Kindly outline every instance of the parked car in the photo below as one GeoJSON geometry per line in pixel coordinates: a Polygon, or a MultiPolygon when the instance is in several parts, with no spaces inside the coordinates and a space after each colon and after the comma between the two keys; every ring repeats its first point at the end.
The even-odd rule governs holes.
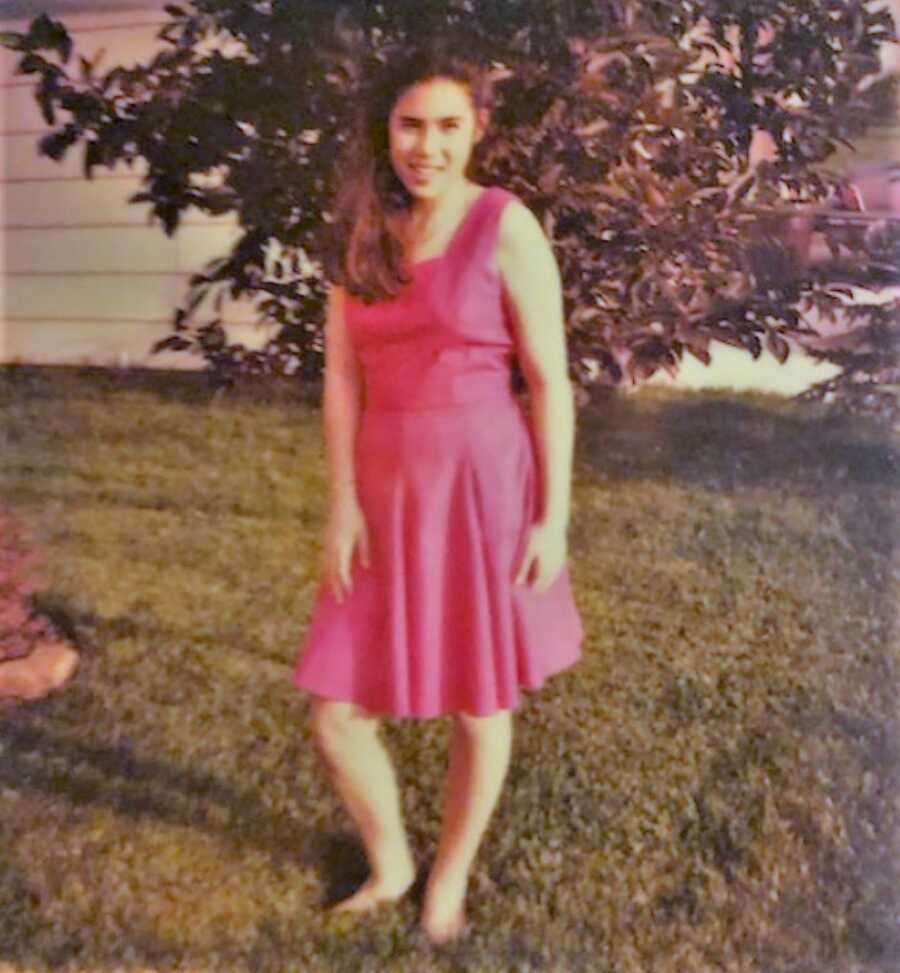
{"type": "Polygon", "coordinates": [[[900,285],[900,254],[898,250],[900,218],[900,162],[864,162],[852,169],[824,205],[790,219],[787,233],[790,244],[805,266],[833,270],[836,278],[851,284],[884,286],[900,285]],[[832,230],[828,235],[843,245],[838,253],[833,250],[823,232],[827,226],[832,230]],[[841,231],[835,235],[835,226],[841,231]]]}

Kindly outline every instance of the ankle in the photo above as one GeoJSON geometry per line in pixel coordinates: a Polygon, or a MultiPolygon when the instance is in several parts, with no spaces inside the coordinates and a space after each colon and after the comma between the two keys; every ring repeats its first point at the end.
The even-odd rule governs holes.
{"type": "Polygon", "coordinates": [[[467,887],[469,876],[469,869],[460,867],[452,864],[448,865],[441,864],[433,867],[428,880],[428,886],[457,890],[462,893],[467,887]]]}
{"type": "Polygon", "coordinates": [[[379,854],[373,872],[380,876],[390,877],[415,871],[414,859],[408,845],[403,843],[387,845],[379,854]]]}

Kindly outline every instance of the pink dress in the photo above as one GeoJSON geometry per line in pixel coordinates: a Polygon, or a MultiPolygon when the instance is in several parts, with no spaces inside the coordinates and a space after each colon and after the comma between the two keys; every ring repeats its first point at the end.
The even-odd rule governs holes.
{"type": "Polygon", "coordinates": [[[516,342],[501,292],[500,272],[491,265],[501,211],[516,196],[499,186],[483,188],[440,256],[412,264],[413,279],[395,299],[368,305],[348,295],[344,319],[364,373],[364,400],[355,446],[357,492],[370,534],[371,567],[366,570],[354,554],[351,591],[338,603],[322,577],[292,680],[296,687],[332,699],[352,701],[373,713],[397,717],[432,717],[459,711],[481,716],[519,707],[521,688],[534,689],[579,659],[584,630],[572,596],[568,564],[544,594],[513,584],[530,524],[539,516],[540,486],[533,432],[509,381],[516,342]]]}

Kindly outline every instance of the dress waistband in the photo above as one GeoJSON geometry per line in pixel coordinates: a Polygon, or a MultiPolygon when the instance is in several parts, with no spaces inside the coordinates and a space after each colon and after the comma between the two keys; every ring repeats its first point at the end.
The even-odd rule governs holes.
{"type": "Polygon", "coordinates": [[[437,408],[449,408],[482,402],[511,403],[516,401],[509,372],[491,370],[436,377],[426,373],[414,384],[407,381],[391,382],[389,375],[379,375],[378,382],[367,382],[365,389],[365,409],[372,411],[414,410],[437,408]]]}

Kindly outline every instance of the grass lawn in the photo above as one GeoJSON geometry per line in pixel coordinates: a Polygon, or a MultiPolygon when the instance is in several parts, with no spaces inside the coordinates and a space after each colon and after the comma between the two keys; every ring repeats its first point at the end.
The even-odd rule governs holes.
{"type": "MultiPolygon", "coordinates": [[[[469,885],[470,938],[449,947],[432,947],[416,929],[420,895],[373,917],[322,917],[322,904],[352,890],[367,874],[355,832],[323,777],[306,728],[307,701],[288,682],[314,593],[325,512],[324,446],[317,407],[288,396],[213,398],[197,377],[5,366],[0,369],[0,498],[25,515],[43,542],[43,585],[36,601],[83,652],[79,675],[62,694],[0,710],[0,971],[174,971],[573,973],[896,973],[900,950],[900,725],[898,721],[897,556],[900,450],[886,429],[769,397],[653,390],[599,400],[579,417],[570,552],[573,583],[587,633],[582,662],[527,696],[515,720],[512,767],[469,885]]],[[[382,734],[397,761],[412,844],[425,868],[435,847],[450,720],[384,720],[382,734]]]]}

